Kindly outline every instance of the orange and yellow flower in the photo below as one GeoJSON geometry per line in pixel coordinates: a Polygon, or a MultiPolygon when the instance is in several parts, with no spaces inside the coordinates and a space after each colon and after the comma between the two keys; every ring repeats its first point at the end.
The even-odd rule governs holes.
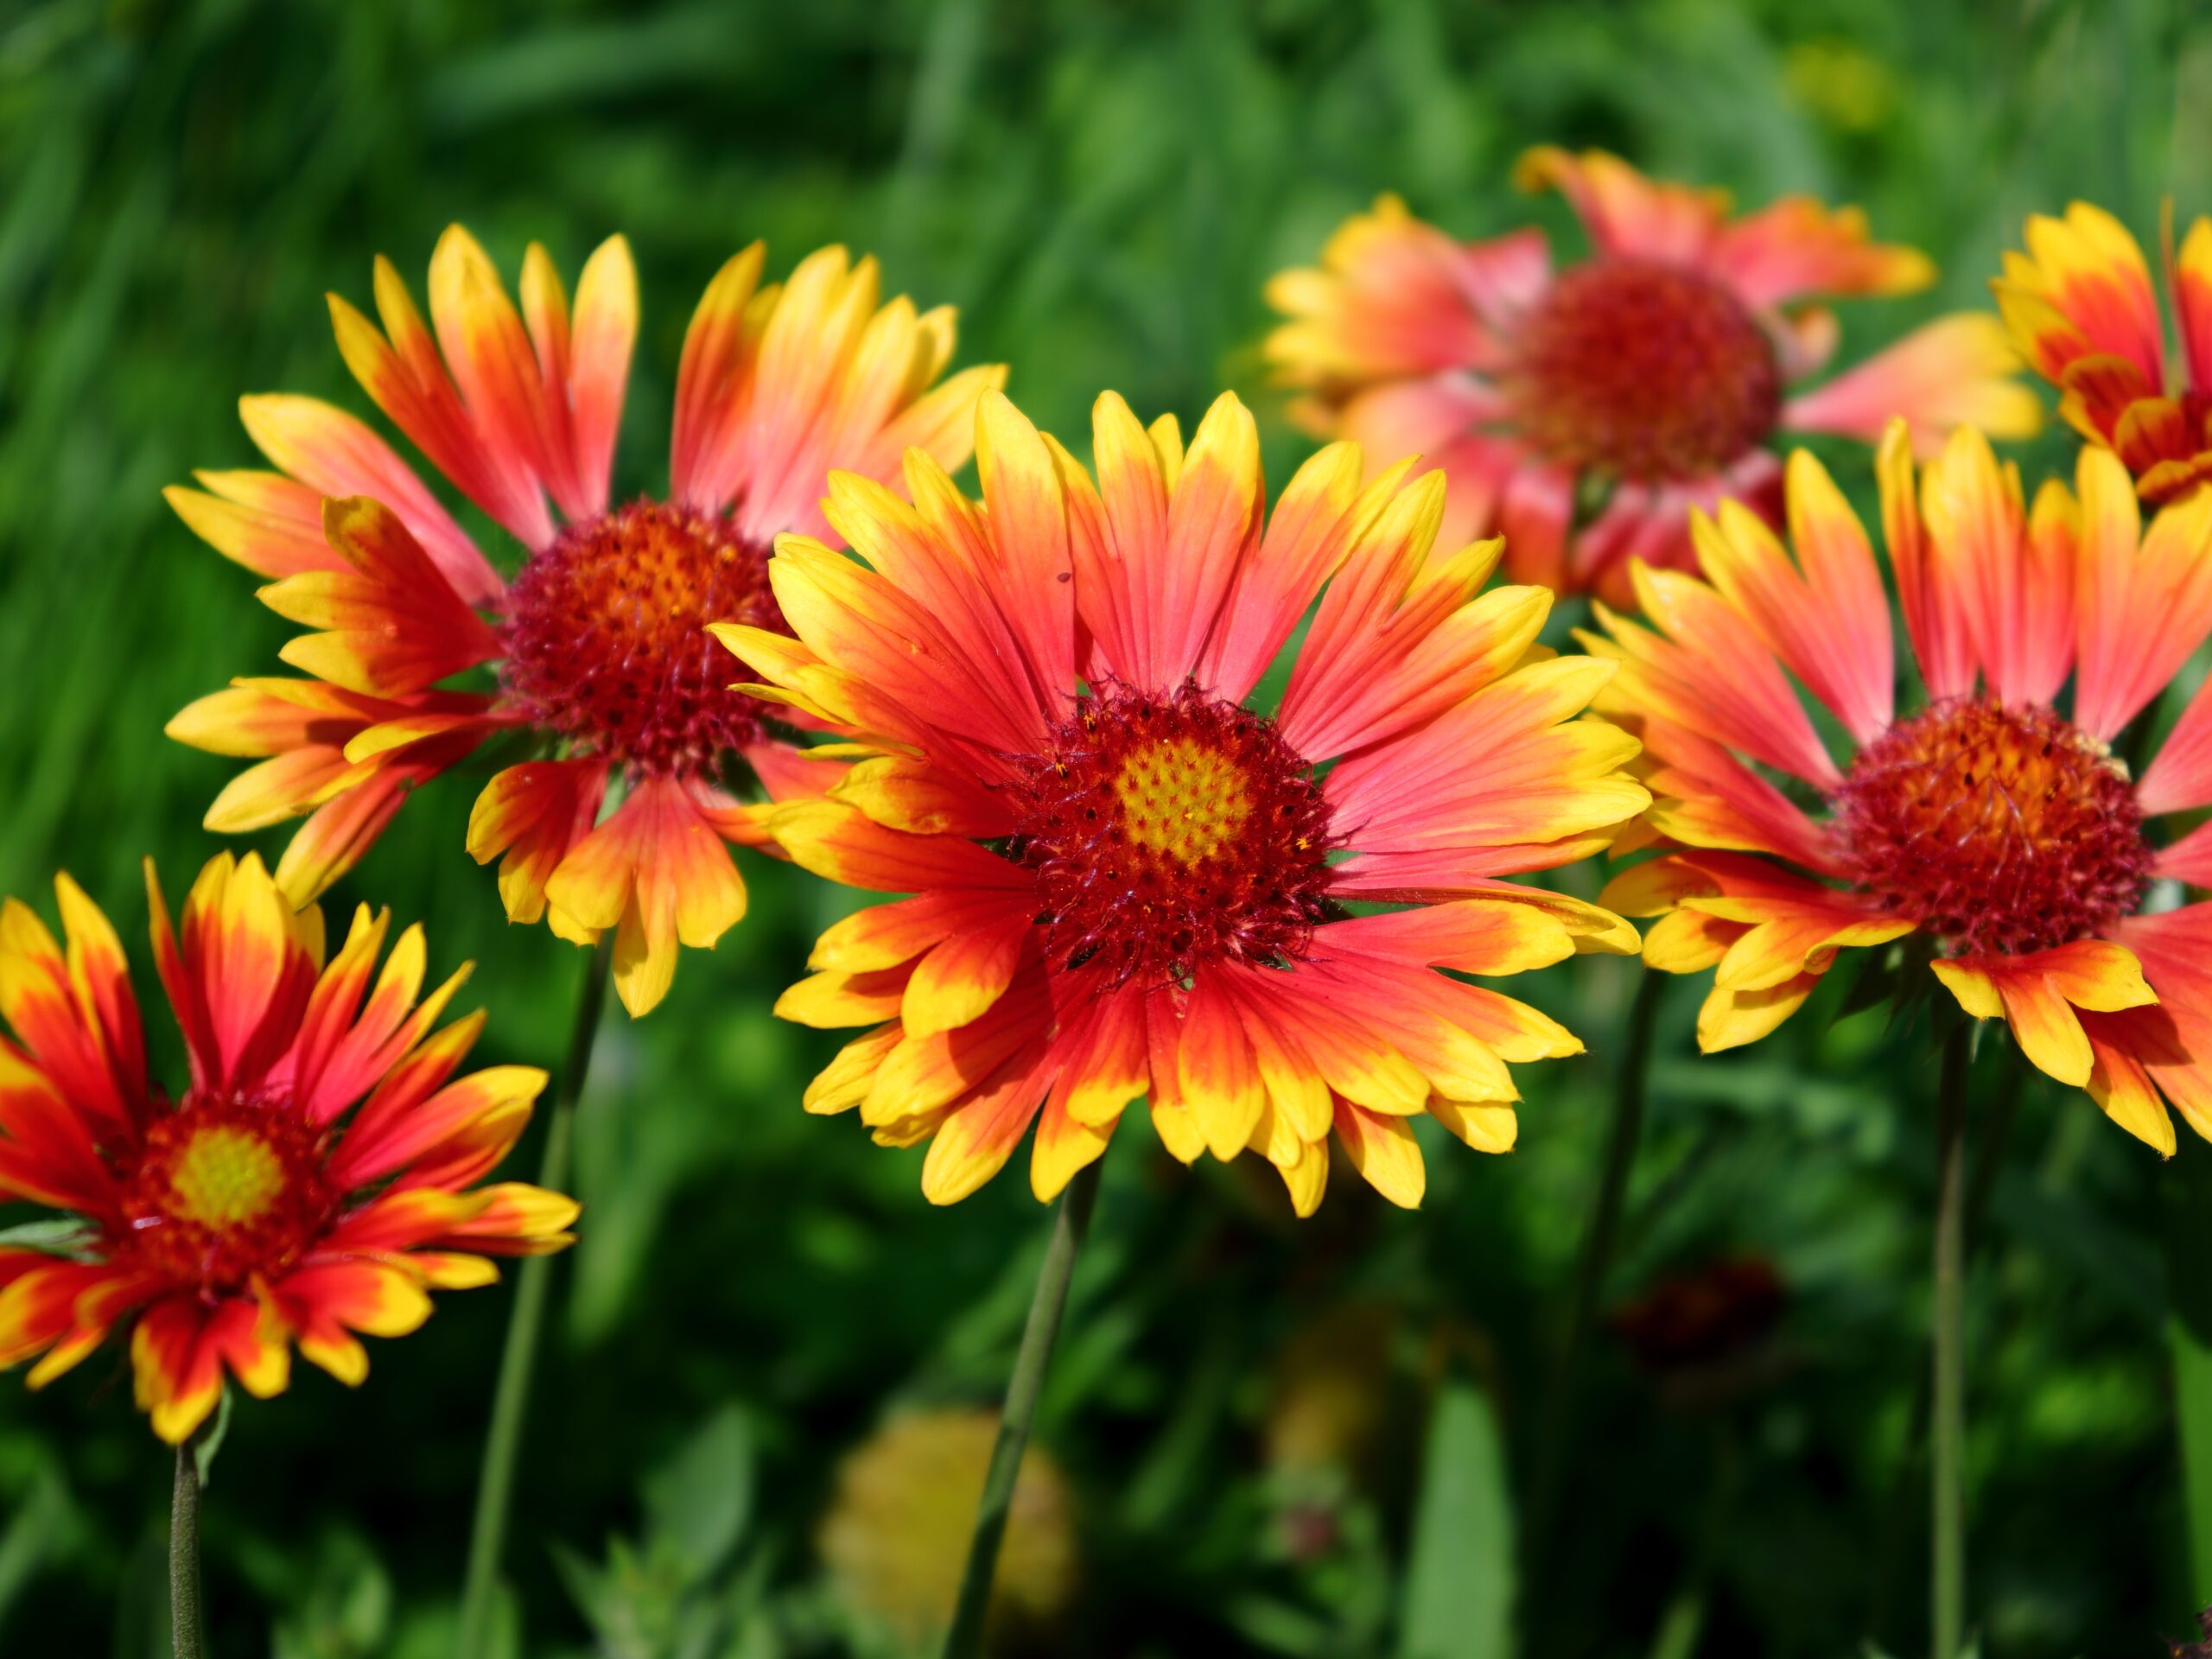
{"type": "Polygon", "coordinates": [[[2005,1019],[2030,1062],[2091,1096],[2122,1127],[2166,1154],[2176,1142],[2164,1101],[2212,1139],[2212,904],[2170,905],[2183,886],[2212,886],[2212,830],[2154,838],[2151,824],[2212,805],[2212,690],[2197,694],[2139,779],[2113,754],[2113,741],[2159,696],[2212,628],[2212,495],[2165,510],[2145,531],[2128,475],[2109,450],[2083,449],[2075,491],[2051,480],[2025,504],[2016,469],[1999,467],[1980,433],[1962,429],[1918,481],[1902,423],[1885,438],[1878,460],[1888,554],[1923,698],[1907,713],[1894,705],[1891,609],[1868,537],[1821,467],[1802,452],[1790,459],[1787,504],[1795,559],[1755,514],[1732,502],[1694,524],[1705,576],[1637,568],[1642,621],[1599,610],[1610,637],[1585,642],[1621,666],[1601,702],[1642,734],[1655,802],[1648,825],[1679,849],[1617,876],[1601,901],[1656,921],[1645,937],[1645,963],[1670,973],[1716,972],[1697,1027],[1708,1052],[1764,1037],[1800,1007],[1843,950],[1916,938],[1935,975],[1971,1016],[2005,1019]]]}
{"type": "Polygon", "coordinates": [[[715,631],[778,696],[867,753],[825,798],[783,808],[772,829],[796,862],[848,885],[913,896],[861,912],[830,928],[779,1011],[816,1027],[870,1026],[814,1081],[804,1103],[823,1114],[855,1108],[883,1144],[931,1143],[922,1182],[933,1202],[957,1201],[995,1175],[1034,1123],[1032,1187],[1047,1199],[1102,1152],[1128,1102],[1148,1093],[1152,1123],[1178,1158],[1263,1154],[1306,1214],[1322,1198],[1332,1135],[1356,1169],[1392,1201],[1416,1204],[1425,1179],[1410,1121],[1425,1111],[1478,1150],[1504,1151],[1515,1138],[1513,1063],[1579,1052],[1568,1031],[1517,1001],[1438,971],[1497,977],[1546,966],[1579,950],[1633,950],[1634,929],[1590,906],[1501,878],[1585,857],[1649,802],[1624,771],[1636,742],[1584,712],[1612,665],[1554,655],[1535,643],[1553,597],[1540,587],[1484,588],[1499,543],[1432,551],[1445,503],[1441,475],[1408,483],[1409,461],[1363,489],[1357,447],[1331,445],[1300,470],[1266,523],[1255,426],[1233,396],[1217,402],[1187,450],[1172,418],[1147,429],[1111,394],[1096,404],[1094,476],[995,393],[976,417],[982,502],[966,499],[926,452],[906,457],[911,504],[869,478],[833,474],[825,513],[865,565],[798,535],[781,539],[769,575],[795,639],[742,625],[715,631]],[[1314,612],[1275,712],[1256,709],[1252,693],[1311,607],[1314,612]]]}
{"type": "Polygon", "coordinates": [[[467,969],[422,996],[427,955],[420,926],[405,930],[378,971],[391,918],[358,909],[343,946],[327,963],[321,911],[296,912],[257,857],[220,855],[204,868],[174,930],[149,860],[147,873],[155,963],[190,1057],[188,1086],[175,1098],[149,1079],[138,1009],[118,934],[66,874],[55,879],[64,941],[16,899],[0,907],[0,1007],[14,1039],[0,1038],[0,1198],[48,1206],[79,1219],[33,1249],[0,1248],[0,1367],[41,1356],[29,1378],[38,1388],[83,1361],[118,1325],[129,1326],[138,1402],[162,1440],[181,1444],[207,1419],[228,1378],[257,1398],[288,1387],[292,1348],[349,1386],[363,1380],[369,1363],[359,1335],[403,1336],[430,1313],[429,1289],[481,1287],[498,1277],[490,1256],[543,1254],[566,1246],[577,1205],[561,1195],[519,1183],[479,1185],[518,1139],[546,1077],[532,1067],[498,1066],[453,1078],[483,1022],[480,1013],[432,1030],[467,969]]]}
{"type": "Polygon", "coordinates": [[[1688,513],[1732,497],[1780,523],[1782,467],[1773,446],[1783,431],[1837,433],[1873,442],[1893,414],[1905,416],[1923,454],[1962,423],[2005,436],[2031,435],[2041,419],[2033,396],[2010,378],[2018,365],[1996,319],[1967,313],[1942,317],[1827,384],[1792,394],[1789,388],[1823,368],[1839,341],[1836,318],[1811,296],[1906,294],[1932,283],[1935,267],[1917,251],[1870,242],[1863,214],[1800,195],[1734,217],[1725,193],[1653,181],[1610,154],[1531,149],[1516,172],[1522,188],[1561,189],[1589,233],[1591,257],[1556,270],[1540,229],[1464,245],[1414,218],[1391,195],[1340,227],[1317,268],[1283,271],[1268,284],[1269,302],[1291,318],[1271,334],[1266,351],[1285,384],[1306,390],[1293,415],[1316,433],[1359,441],[1374,459],[1419,453],[1452,480],[1443,541],[1502,531],[1513,579],[1627,601],[1631,563],[1694,569],[1688,513]]]}
{"type": "Polygon", "coordinates": [[[2025,227],[2026,253],[2006,252],[2003,276],[1991,283],[2016,346],[2033,369],[2061,391],[2060,415],[2091,442],[2113,450],[2133,476],[2144,499],[2156,503],[2172,501],[2212,476],[2212,219],[2199,218],[2174,254],[2168,224],[2168,284],[2180,350],[2169,353],[2164,319],[2142,249],[2123,225],[2103,209],[2076,200],[2062,219],[2034,215],[2025,227]]]}
{"type": "Polygon", "coordinates": [[[189,526],[223,553],[272,581],[259,596],[285,619],[314,629],[282,653],[309,679],[247,678],[182,710],[169,732],[200,748],[259,760],[220,793],[207,827],[241,833],[307,813],[276,872],[294,902],[308,903],[361,857],[411,791],[505,731],[535,738],[537,755],[497,772],[475,803],[467,846],[480,863],[497,859],[507,914],[585,944],[613,928],[616,990],[633,1015],[654,1007],[671,982],[678,945],[708,948],[743,914],[747,894],[725,843],[762,844],[760,812],[728,792],[734,778],[750,777],[775,798],[817,788],[821,774],[754,700],[725,689],[727,662],[702,630],[715,620],[781,627],[764,572],[775,535],[828,532],[816,505],[830,467],[889,476],[911,445],[957,467],[968,456],[976,397],[1003,380],[999,367],[973,368],[936,384],[955,346],[952,313],[880,298],[876,264],[830,247],[803,260],[785,284],[762,286],[760,244],[731,258],[710,284],[688,330],[677,376],[668,496],[611,508],[609,480],[638,319],[637,283],[626,243],[612,238],[586,263],[572,309],[548,255],[533,245],[523,263],[519,313],[481,247],[455,226],[432,256],[428,327],[395,270],[380,257],[373,283],[381,328],[342,299],[330,300],[340,353],[372,400],[457,490],[522,543],[521,569],[505,582],[410,466],[363,421],[312,397],[260,395],[240,402],[246,429],[277,471],[207,473],[168,497],[189,526]],[[496,692],[442,689],[443,680],[494,663],[496,692]]]}

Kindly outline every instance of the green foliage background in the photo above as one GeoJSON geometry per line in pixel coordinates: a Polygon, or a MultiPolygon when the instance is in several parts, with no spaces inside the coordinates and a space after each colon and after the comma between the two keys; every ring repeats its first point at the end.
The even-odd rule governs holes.
{"type": "MultiPolygon", "coordinates": [[[[2212,209],[2212,41],[2196,16],[2157,4],[1669,0],[1611,4],[1076,0],[694,4],[20,0],[0,20],[0,888],[37,901],[65,865],[141,939],[140,855],[155,853],[175,893],[217,844],[197,824],[232,765],[168,743],[162,722],[232,674],[270,671],[284,629],[159,500],[192,467],[250,465],[236,394],[308,390],[367,412],[330,344],[322,293],[364,298],[378,250],[416,281],[442,226],[467,221],[510,272],[535,238],[570,270],[609,232],[632,238],[646,301],[617,487],[659,486],[677,346],[696,295],[729,251],[766,236],[774,272],[830,239],[881,254],[892,287],[962,308],[963,360],[1008,360],[1016,399],[1081,448],[1098,390],[1192,420],[1224,385],[1254,403],[1278,481],[1306,450],[1262,384],[1261,283],[1383,188],[1465,235],[1539,219],[1579,246],[1557,204],[1516,199],[1505,179],[1529,143],[1594,143],[1754,203],[1795,188],[1865,204],[1879,233],[1930,249],[1945,279],[1925,300],[1847,308],[1847,350],[1863,350],[1946,305],[1974,304],[2025,213],[2088,195],[2152,233],[2161,194],[2212,209]]],[[[1307,1226],[1247,1171],[1175,1169],[1138,1122],[1118,1141],[1043,1426],[1083,1501],[1084,1599],[1051,1650],[1077,1655],[1496,1655],[1674,1653],[1834,1656],[1922,1641],[1924,1497],[1911,1427],[1923,1355],[1931,1069],[1918,1042],[1818,1005],[1751,1053],[1695,1060],[1690,986],[1669,990],[1624,1253],[1607,1300],[1721,1251],[1769,1255],[1792,1287],[1774,1373],[1722,1411],[1670,1411],[1610,1340],[1594,1351],[1559,1527],[1533,1571],[1507,1531],[1532,1482],[1548,1364],[1591,1191],[1632,965],[1586,962],[1535,992],[1591,1040],[1591,1057],[1527,1071],[1522,1150],[1504,1160],[1437,1147],[1426,1212],[1400,1215],[1344,1179],[1307,1226]],[[1311,1319],[1348,1305],[1383,1310],[1389,1363],[1382,1445],[1362,1476],[1320,1496],[1338,1541],[1311,1559],[1290,1550],[1261,1448],[1276,1353],[1311,1319]]],[[[1009,1360],[1045,1228],[1018,1173],[948,1213],[921,1202],[918,1163],[796,1104],[828,1045],[768,1012],[842,896],[753,860],[753,915],[712,955],[686,953],[673,996],[648,1022],[606,1028],[582,1125],[587,1241],[563,1267],[513,1551],[527,1654],[754,1656],[890,1650],[824,1584],[811,1541],[837,1458],[897,1406],[993,1399],[1009,1360]]],[[[2081,1102],[2027,1083],[1985,1044],[1978,1132],[2017,1096],[1971,1300],[1974,1607],[1992,1655],[2150,1654],[2212,1585],[2188,1582],[2165,1351],[2156,1161],[2081,1102]]],[[[306,1369],[283,1399],[239,1411],[207,1510],[217,1652],[323,1658],[442,1654],[507,1294],[453,1294],[420,1336],[382,1346],[358,1396],[306,1369]]],[[[38,1397],[0,1386],[0,1643],[11,1654],[161,1653],[159,1548],[168,1473],[113,1355],[38,1397]]],[[[475,959],[487,1059],[552,1062],[583,959],[539,929],[512,930],[461,844],[471,783],[427,791],[340,893],[428,920],[436,963],[475,959]]]]}

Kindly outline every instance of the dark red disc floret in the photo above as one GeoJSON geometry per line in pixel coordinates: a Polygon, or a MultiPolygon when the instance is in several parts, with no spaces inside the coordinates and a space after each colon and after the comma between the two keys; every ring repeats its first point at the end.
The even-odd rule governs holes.
{"type": "Polygon", "coordinates": [[[509,592],[503,677],[506,695],[525,718],[594,753],[651,773],[714,774],[726,752],[753,743],[760,734],[766,706],[728,687],[749,677],[745,668],[705,631],[710,622],[730,621],[786,631],[767,581],[768,550],[739,539],[725,521],[677,505],[643,500],[569,528],[525,563],[509,592]]]}
{"type": "Polygon", "coordinates": [[[1567,271],[1539,298],[1509,343],[1513,359],[1498,378],[1512,403],[1517,432],[1548,456],[1571,467],[1629,480],[1688,479],[1711,475],[1766,442],[1777,428],[1783,392],[1779,363],[1770,334],[1734,292],[1714,278],[1687,267],[1646,260],[1600,259],[1567,271]]]}
{"type": "Polygon", "coordinates": [[[1113,686],[1085,696],[1016,785],[1022,816],[1010,850],[1037,874],[1039,923],[1048,930],[1047,959],[1055,969],[1095,964],[1116,982],[1185,982],[1211,962],[1276,964],[1301,958],[1325,914],[1332,836],[1329,810],[1310,767],[1265,717],[1190,685],[1162,696],[1113,686]]]}
{"type": "Polygon", "coordinates": [[[1944,701],[1893,727],[1857,757],[1836,797],[1836,829],[1853,880],[1960,954],[2024,954],[2104,933],[2137,908],[2152,876],[2153,858],[2133,786],[2103,747],[2047,707],[2004,705],[1982,697],[1944,701]]]}

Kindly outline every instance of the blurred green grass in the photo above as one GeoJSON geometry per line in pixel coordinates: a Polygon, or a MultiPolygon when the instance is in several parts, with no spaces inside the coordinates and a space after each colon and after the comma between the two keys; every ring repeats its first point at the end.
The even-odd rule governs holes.
{"type": "MultiPolygon", "coordinates": [[[[1259,285],[1384,188],[1463,235],[1537,220],[1578,246],[1556,203],[1515,198],[1504,181],[1529,143],[1595,143],[1755,203],[1789,188],[1862,202],[1880,234],[1929,248],[1945,279],[1922,301],[1847,308],[1847,351],[1947,306],[1974,303],[2024,213],[2088,194],[2150,232],[2162,194],[2212,209],[2212,46],[2197,12],[2150,3],[1435,4],[1430,0],[781,5],[63,0],[0,13],[0,890],[37,899],[65,864],[140,938],[139,856],[156,854],[174,893],[217,844],[197,823],[232,764],[168,742],[162,722],[232,674],[270,670],[283,629],[159,501],[193,467],[248,465],[237,393],[306,390],[366,411],[330,345],[322,293],[364,296],[379,250],[416,282],[439,229],[465,220],[511,272],[534,238],[570,270],[607,232],[631,237],[646,301],[617,487],[658,485],[676,353],[692,302],[730,251],[765,236],[773,271],[833,238],[883,256],[890,287],[962,307],[963,360],[1008,360],[1016,400],[1081,448],[1096,391],[1192,420],[1223,386],[1254,403],[1278,482],[1305,450],[1261,382],[1259,285]]],[[[1389,1582],[1411,1553],[1425,1392],[1443,1368],[1492,1390],[1517,1480],[1594,1164],[1628,966],[1593,961],[1533,988],[1591,1041],[1592,1057],[1529,1071],[1522,1151],[1504,1160],[1440,1149],[1424,1215],[1395,1214],[1344,1181],[1306,1228],[1237,1172],[1171,1173],[1140,1123],[1123,1137],[1046,1405],[1046,1433],[1085,1495],[1086,1599],[1058,1652],[1103,1655],[1392,1652],[1389,1582]],[[1393,1308],[1410,1406],[1389,1426],[1397,1462],[1343,1499],[1350,1546],[1303,1564],[1278,1548],[1257,1448],[1272,1354],[1311,1315],[1363,1300],[1393,1308]]],[[[897,1402],[991,1399],[1003,1376],[1043,1230],[1017,1173],[950,1213],[921,1204],[917,1165],[795,1103],[828,1046],[767,1012],[841,897],[753,859],[753,915],[711,956],[690,953],[660,1013],[607,1031],[580,1137],[589,1235],[563,1273],[566,1334],[542,1381],[514,1560],[533,1654],[583,1650],[591,1638],[549,1554],[640,1528],[639,1478],[726,1407],[746,1422],[758,1499],[727,1593],[760,1653],[864,1646],[821,1589],[810,1542],[836,1458],[897,1402]]],[[[1556,1559],[1519,1592],[1526,1654],[1643,1652],[1685,1581],[1704,1572],[1704,1654],[1830,1655],[1919,1639],[1922,1507],[1905,1431],[1920,1360],[1928,1152],[1920,1058],[1865,1015],[1824,1033],[1816,1009],[1749,1055],[1694,1061],[1689,986],[1672,991],[1618,1294],[1716,1250],[1764,1252],[1791,1283],[1784,1381],[1704,1419],[1667,1414],[1615,1347],[1599,1354],[1556,1559]]],[[[1973,1307],[1974,1588],[1993,1654],[2139,1653],[2186,1616],[2147,1160],[2082,1104],[2030,1087],[2013,1124],[1973,1307]]],[[[381,1346],[358,1397],[315,1376],[241,1415],[209,1499],[218,1651],[323,1656],[427,1653],[454,1586],[505,1296],[452,1296],[422,1335],[381,1346]]],[[[109,1358],[40,1397],[0,1384],[0,1639],[11,1652],[156,1652],[162,1461],[109,1358]]],[[[427,919],[437,962],[475,959],[488,1058],[544,1061],[557,1052],[582,957],[536,929],[511,930],[460,842],[471,789],[455,779],[426,792],[340,893],[427,919]]],[[[1986,1062],[1984,1095],[2021,1085],[1986,1062]]]]}

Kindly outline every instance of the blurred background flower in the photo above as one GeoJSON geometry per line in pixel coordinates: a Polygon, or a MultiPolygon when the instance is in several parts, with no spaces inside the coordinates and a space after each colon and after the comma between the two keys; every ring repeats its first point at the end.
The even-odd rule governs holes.
{"type": "MultiPolygon", "coordinates": [[[[193,467],[243,458],[236,395],[278,388],[365,408],[317,321],[327,291],[359,296],[378,250],[426,251],[457,220],[512,274],[536,240],[568,271],[619,230],[636,252],[641,318],[612,499],[660,489],[685,320],[731,250],[765,238],[781,265],[834,242],[879,255],[887,290],[960,308],[962,363],[1003,362],[1024,412],[1079,445],[1101,387],[1194,424],[1224,385],[1255,410],[1272,490],[1310,448],[1266,383],[1262,285],[1387,189],[1454,238],[1535,221],[1565,246],[1577,232],[1562,202],[1511,192],[1512,160],[1533,143],[1601,148],[1754,204],[1796,191],[1862,206],[1881,238],[1925,250],[1943,275],[1928,293],[1848,308],[1838,359],[1854,360],[1938,312],[1979,305],[2030,213],[2094,200],[2148,241],[2169,189],[2183,226],[2212,207],[2212,48],[2165,5],[1936,6],[1904,0],[813,0],[802,6],[593,0],[56,0],[0,9],[0,640],[13,695],[0,700],[0,891],[30,892],[65,863],[111,916],[137,913],[140,854],[191,870],[223,845],[198,823],[236,765],[162,736],[176,709],[277,651],[291,632],[161,502],[193,467]],[[1897,90],[1878,124],[1833,120],[1788,73],[1805,43],[1847,41],[1897,90]]],[[[1435,1141],[1423,1211],[1406,1216],[1350,1181],[1300,1227],[1258,1159],[1187,1173],[1134,1129],[1113,1152],[1039,1427],[1084,1498],[1084,1614],[1058,1634],[1068,1659],[1452,1655],[1649,1653],[1701,1523],[1710,1424],[1663,1412],[1624,1344],[1592,1346],[1559,1534],[1535,1567],[1516,1527],[1637,965],[1593,959],[1525,983],[1592,1051],[1526,1071],[1516,1150],[1477,1160],[1435,1141]],[[1382,1419],[1382,1479],[1325,1560],[1286,1559],[1262,1456],[1274,1357],[1312,1311],[1362,1299],[1401,1306],[1416,1334],[1450,1317],[1487,1332],[1496,1362],[1382,1419]]],[[[689,960],[652,1020],[607,1024],[576,1128],[582,1241],[555,1264],[555,1302],[508,1562],[529,1659],[600,1655],[713,1613],[712,1659],[850,1652],[810,1546],[841,1456],[904,1401],[995,1399],[1038,1274],[1039,1214],[1019,1180],[937,1211],[917,1192],[920,1161],[805,1116],[798,1099],[837,1046],[769,1012],[847,896],[741,849],[748,920],[689,960]],[[589,1583],[682,1586],[680,1606],[579,1601],[564,1560],[609,1573],[613,1540],[653,1566],[589,1583]],[[747,1471],[749,1511],[713,1506],[747,1471]]],[[[1701,1652],[1834,1659],[1868,1636],[1895,1653],[1922,1645],[1924,1496],[1911,1427],[1926,1329],[1927,1085],[1872,1012],[1836,1021],[1847,987],[1741,1054],[1693,1058],[1696,986],[1674,982],[1662,1006],[1645,1131],[1606,1306],[1712,1250],[1764,1255],[1790,1285],[1789,1376],[1735,1408],[1736,1493],[1712,1555],[1701,1652]]],[[[2194,1615],[2176,1465],[2158,1198],[2202,1171],[2192,1135],[2168,1166],[2057,1084],[2027,1080],[1990,1173],[1972,1306],[1984,1355],[1970,1447],[1977,1599],[1992,1654],[2144,1653],[2194,1615]]],[[[287,1394],[239,1414],[207,1497],[216,1651],[380,1659],[452,1659],[451,1599],[508,1293],[454,1296],[353,1395],[303,1365],[287,1394]]],[[[0,1382],[0,1651],[146,1655],[161,1625],[160,1504],[112,1351],[39,1395],[0,1382]]],[[[479,962],[480,1065],[556,1061],[583,956],[507,920],[493,882],[458,853],[484,770],[423,791],[327,903],[367,898],[426,920],[440,960],[479,962]]],[[[2022,467],[2068,473],[2074,435],[2055,421],[2022,467]]],[[[1871,523],[1872,471],[1846,446],[1832,469],[1871,523]]],[[[455,516],[482,548],[509,543],[467,507],[455,516]]]]}
{"type": "MultiPolygon", "coordinates": [[[[880,1622],[916,1654],[929,1652],[950,1620],[987,1465],[999,1429],[996,1412],[938,1408],[899,1413],[842,1461],[817,1548],[842,1594],[865,1618],[880,1622]]],[[[1018,1473],[994,1589],[990,1618],[995,1651],[1053,1651],[1046,1638],[1070,1606],[1077,1584],[1078,1560],[1075,1504],[1065,1478],[1048,1452],[1033,1443],[1018,1473]]]]}

